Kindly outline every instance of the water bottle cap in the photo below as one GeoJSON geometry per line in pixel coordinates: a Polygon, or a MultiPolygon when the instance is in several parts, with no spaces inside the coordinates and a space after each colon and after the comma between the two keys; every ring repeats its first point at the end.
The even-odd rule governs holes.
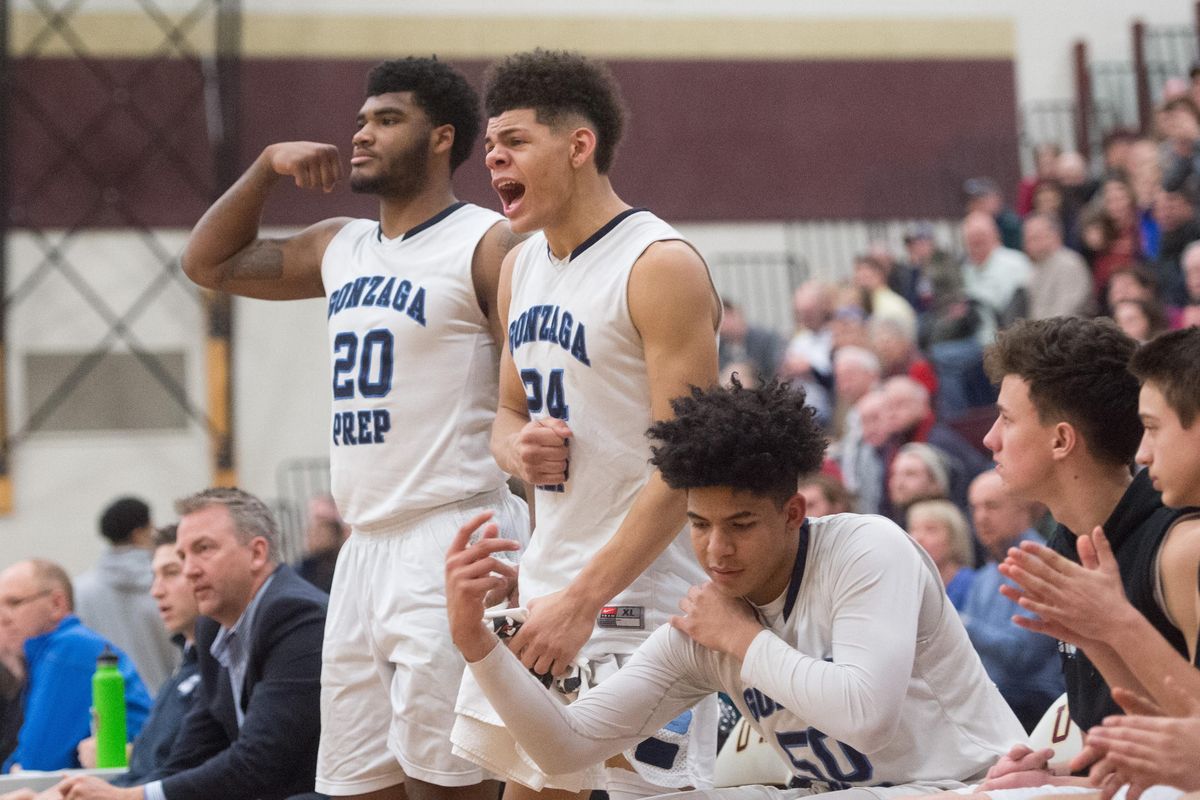
{"type": "Polygon", "coordinates": [[[98,666],[116,666],[118,663],[118,655],[112,650],[111,646],[106,644],[103,651],[97,658],[97,662],[98,666]]]}

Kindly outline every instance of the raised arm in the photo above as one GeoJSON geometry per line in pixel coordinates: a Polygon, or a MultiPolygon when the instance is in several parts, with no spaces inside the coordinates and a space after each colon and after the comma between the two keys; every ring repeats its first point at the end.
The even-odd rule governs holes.
{"type": "Polygon", "coordinates": [[[280,177],[291,177],[299,188],[331,191],[341,174],[338,151],[334,145],[306,142],[288,142],[269,145],[242,176],[206,212],[191,233],[182,258],[182,267],[189,278],[202,287],[260,299],[285,300],[324,296],[320,264],[330,239],[346,224],[348,218],[334,218],[312,225],[294,236],[271,239],[259,238],[260,219],[270,192],[280,177]]]}
{"type": "MultiPolygon", "coordinates": [[[[642,338],[654,421],[671,417],[670,399],[686,394],[692,386],[708,388],[717,381],[717,349],[715,332],[719,321],[719,302],[702,258],[688,245],[679,241],[660,241],[648,248],[634,266],[627,289],[631,318],[642,338]]],[[[608,601],[627,586],[651,564],[681,530],[687,517],[685,493],[669,489],[656,470],[638,495],[618,530],[564,590],[540,599],[530,619],[513,640],[513,650],[521,654],[522,663],[538,671],[564,672],[590,635],[597,614],[608,601]]]]}

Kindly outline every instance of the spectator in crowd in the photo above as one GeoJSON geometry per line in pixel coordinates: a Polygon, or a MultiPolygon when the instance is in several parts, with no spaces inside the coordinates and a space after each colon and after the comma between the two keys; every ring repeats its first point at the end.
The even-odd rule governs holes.
{"type": "Polygon", "coordinates": [[[1131,145],[1127,161],[1129,182],[1134,194],[1138,215],[1143,257],[1149,261],[1159,258],[1162,232],[1155,213],[1156,202],[1162,186],[1162,169],[1158,143],[1152,138],[1138,138],[1131,145]]]}
{"type": "Polygon", "coordinates": [[[853,278],[854,285],[860,290],[864,309],[871,320],[887,320],[903,327],[914,340],[916,335],[916,313],[907,301],[888,286],[886,267],[876,258],[869,254],[862,254],[855,259],[853,278]]]}
{"type": "Polygon", "coordinates": [[[956,506],[944,499],[925,499],[913,503],[908,509],[906,529],[913,538],[929,555],[938,571],[948,597],[956,609],[961,608],[974,582],[975,574],[973,567],[973,548],[965,517],[956,506]]]}
{"type": "Polygon", "coordinates": [[[722,373],[733,367],[743,379],[752,378],[761,384],[774,378],[783,357],[784,345],[780,337],[773,331],[749,323],[740,307],[727,300],[722,300],[723,313],[720,325],[719,355],[719,366],[722,373]]]}
{"type": "Polygon", "coordinates": [[[1191,244],[1186,248],[1182,257],[1182,263],[1184,283],[1184,303],[1179,312],[1176,327],[1185,327],[1200,326],[1200,241],[1191,244]]]}
{"type": "Polygon", "coordinates": [[[922,279],[920,271],[906,262],[898,262],[888,242],[880,239],[870,241],[865,252],[884,267],[888,287],[896,294],[906,300],[915,311],[919,310],[920,283],[922,279]]]}
{"type": "Polygon", "coordinates": [[[1097,190],[1097,184],[1090,176],[1086,158],[1078,152],[1065,152],[1059,157],[1056,167],[1057,178],[1063,190],[1064,199],[1063,210],[1064,231],[1071,237],[1066,244],[1074,249],[1078,249],[1077,222],[1082,209],[1091,201],[1097,190]]]}
{"type": "MultiPolygon", "coordinates": [[[[939,414],[946,419],[956,418],[974,406],[989,405],[994,399],[994,391],[982,368],[982,339],[991,334],[984,330],[984,317],[991,314],[985,306],[972,298],[966,290],[963,266],[956,262],[951,270],[939,269],[930,273],[930,283],[933,294],[931,304],[920,320],[920,344],[934,366],[938,381],[937,401],[939,414]]],[[[994,236],[995,227],[984,215],[980,223],[990,226],[994,236]]],[[[989,323],[989,329],[994,330],[994,323],[989,323]]]]}
{"type": "Polygon", "coordinates": [[[1134,142],[1138,139],[1134,131],[1121,127],[1109,129],[1102,137],[1101,145],[1103,162],[1103,173],[1108,174],[1130,174],[1130,158],[1134,142]]]}
{"type": "Polygon", "coordinates": [[[832,351],[848,346],[870,347],[866,324],[867,316],[862,304],[862,297],[858,289],[850,285],[844,285],[837,288],[833,294],[835,305],[832,317],[828,325],[832,351]]]}
{"type": "Polygon", "coordinates": [[[1189,195],[1195,204],[1200,198],[1200,173],[1198,157],[1200,148],[1200,109],[1189,96],[1168,100],[1163,106],[1160,116],[1162,131],[1168,150],[1168,164],[1164,170],[1163,187],[1168,191],[1181,191],[1189,195]]]}
{"type": "Polygon", "coordinates": [[[25,682],[25,667],[22,655],[22,640],[14,626],[0,624],[0,765],[6,761],[17,746],[18,736],[23,717],[22,710],[22,694],[25,682]]]}
{"type": "Polygon", "coordinates": [[[1034,146],[1033,151],[1034,172],[1030,175],[1024,176],[1020,181],[1017,188],[1015,207],[1016,213],[1023,218],[1032,211],[1034,206],[1034,195],[1038,186],[1048,181],[1054,180],[1056,173],[1057,160],[1061,154],[1061,147],[1055,142],[1042,142],[1034,146]]]}
{"type": "Polygon", "coordinates": [[[1196,209],[1191,197],[1185,192],[1163,190],[1156,197],[1154,212],[1160,231],[1160,243],[1158,256],[1154,263],[1155,280],[1159,288],[1159,296],[1164,304],[1177,307],[1185,304],[1186,294],[1181,264],[1183,251],[1192,242],[1200,240],[1200,221],[1196,216],[1196,209]]]}
{"type": "Polygon", "coordinates": [[[1033,214],[1044,214],[1058,221],[1064,230],[1070,223],[1067,216],[1066,196],[1061,183],[1053,179],[1039,182],[1033,191],[1032,206],[1026,217],[1033,214]]]}
{"type": "Polygon", "coordinates": [[[1129,299],[1118,302],[1113,310],[1113,319],[1125,334],[1139,343],[1145,343],[1158,334],[1168,329],[1168,322],[1165,312],[1156,300],[1129,299]]]}
{"type": "Polygon", "coordinates": [[[278,535],[272,514],[261,500],[237,489],[208,489],[178,502],[177,546],[202,617],[195,628],[200,681],[197,696],[166,761],[141,787],[113,788],[92,777],[71,777],[58,785],[63,796],[98,800],[256,800],[277,800],[313,790],[319,730],[321,647],[328,597],[278,561],[278,535]]]}
{"type": "Polygon", "coordinates": [[[806,516],[811,517],[819,517],[850,512],[853,498],[841,481],[834,477],[823,473],[817,473],[801,478],[797,490],[806,499],[806,516]]]}
{"type": "Polygon", "coordinates": [[[1105,300],[1105,308],[1107,315],[1111,316],[1112,311],[1118,303],[1128,300],[1139,300],[1148,301],[1156,299],[1156,287],[1152,277],[1148,271],[1139,267],[1121,269],[1114,273],[1109,282],[1105,300]]]}
{"type": "Polygon", "coordinates": [[[865,394],[878,385],[881,375],[880,359],[871,351],[865,348],[849,345],[838,349],[834,354],[834,385],[836,398],[833,423],[833,437],[840,440],[848,430],[861,427],[854,407],[865,394]]]}
{"type": "MultiPolygon", "coordinates": [[[[162,623],[183,655],[179,668],[163,685],[155,697],[153,706],[141,731],[133,742],[127,772],[112,779],[113,786],[132,786],[140,784],[165,764],[182,726],[183,719],[191,708],[200,679],[195,644],[195,630],[199,611],[192,587],[185,575],[183,562],[176,551],[176,526],[170,525],[156,532],[153,559],[153,581],[150,592],[156,602],[162,623]]],[[[96,764],[95,739],[89,738],[80,744],[78,752],[80,763],[87,768],[94,768],[96,764]]]]}
{"type": "Polygon", "coordinates": [[[846,487],[855,497],[855,512],[867,514],[878,514],[882,511],[885,480],[885,475],[882,448],[886,445],[889,436],[886,418],[886,400],[881,390],[872,390],[860,399],[854,409],[859,424],[857,429],[852,428],[839,443],[837,459],[846,487]]]}
{"type": "Polygon", "coordinates": [[[967,180],[964,184],[964,193],[967,199],[966,212],[968,216],[978,212],[992,218],[1004,247],[1019,251],[1021,247],[1021,235],[1020,218],[1010,209],[1005,206],[1002,194],[998,185],[993,179],[986,177],[975,177],[967,180]]]}
{"type": "Polygon", "coordinates": [[[978,305],[983,314],[975,338],[985,347],[994,338],[996,331],[1025,316],[1027,292],[1031,271],[1028,258],[1021,252],[1002,245],[999,230],[992,218],[986,214],[976,211],[967,216],[963,224],[963,236],[967,255],[962,266],[963,282],[966,295],[978,305]]]}
{"type": "Polygon", "coordinates": [[[152,576],[151,563],[154,531],[148,504],[134,497],[122,497],[111,503],[103,512],[99,520],[99,532],[111,544],[94,568],[80,576],[75,583],[76,611],[83,625],[99,634],[130,655],[148,690],[154,693],[178,665],[179,654],[162,628],[154,601],[149,592],[152,576]]]}
{"type": "Polygon", "coordinates": [[[959,609],[963,623],[989,675],[1027,731],[1031,731],[1049,707],[1065,690],[1055,640],[1026,630],[1012,623],[1013,614],[1033,615],[998,592],[1001,584],[1014,585],[1000,574],[999,567],[1010,547],[1018,547],[1022,541],[1045,542],[1033,529],[1033,504],[1011,496],[1004,490],[1003,481],[993,469],[976,476],[969,489],[970,508],[976,536],[986,552],[986,563],[978,569],[971,587],[959,609]]]}
{"type": "MultiPolygon", "coordinates": [[[[934,281],[943,279],[944,274],[957,272],[953,259],[937,245],[933,227],[928,221],[911,225],[904,234],[904,242],[906,259],[902,265],[911,281],[907,287],[897,290],[920,314],[928,311],[932,306],[935,294],[934,281]]],[[[952,280],[958,280],[956,274],[952,280]]]]}
{"type": "Polygon", "coordinates": [[[779,372],[780,377],[805,389],[809,404],[817,410],[820,418],[827,420],[832,412],[831,400],[833,335],[831,324],[834,297],[830,286],[811,279],[800,285],[795,291],[793,301],[796,329],[788,344],[779,372]]]}
{"type": "MultiPolygon", "coordinates": [[[[38,559],[17,562],[0,573],[0,627],[7,628],[22,641],[28,678],[17,747],[3,767],[5,772],[16,765],[26,770],[56,770],[79,766],[75,749],[89,735],[92,680],[99,656],[112,644],[82,624],[75,614],[73,588],[68,575],[58,564],[38,559]]],[[[151,706],[150,698],[129,657],[113,647],[118,656],[118,667],[125,682],[127,735],[131,738],[139,732],[151,706]]]]}
{"type": "Polygon", "coordinates": [[[1112,274],[1122,268],[1136,266],[1144,257],[1139,216],[1133,191],[1128,181],[1118,175],[1110,175],[1105,178],[1099,193],[1099,203],[1085,219],[1081,218],[1084,253],[1088,259],[1097,296],[1104,296],[1112,274]]]}
{"type": "Polygon", "coordinates": [[[949,495],[949,473],[942,453],[929,445],[918,443],[909,443],[899,449],[888,467],[887,494],[891,511],[888,515],[899,524],[904,524],[909,506],[920,500],[933,499],[947,499],[949,495]]]}
{"type": "Polygon", "coordinates": [[[1026,218],[1024,225],[1024,246],[1032,267],[1032,275],[1029,285],[1029,318],[1040,319],[1055,316],[1084,316],[1093,313],[1095,304],[1091,276],[1086,263],[1080,255],[1064,246],[1061,225],[1058,219],[1042,214],[1033,214],[1026,218]]]}
{"type": "Polygon", "coordinates": [[[308,517],[305,535],[305,554],[297,566],[296,571],[303,578],[328,594],[331,587],[337,558],[343,544],[349,535],[349,528],[342,520],[332,496],[327,493],[311,498],[308,505],[308,517]]]}
{"type": "Polygon", "coordinates": [[[948,492],[944,495],[953,501],[965,512],[967,508],[967,491],[970,481],[990,465],[982,453],[953,429],[938,421],[933,410],[928,392],[921,384],[907,377],[895,377],[884,382],[883,391],[887,409],[886,416],[889,433],[895,446],[911,443],[925,443],[937,448],[948,471],[948,492]]]}
{"type": "Polygon", "coordinates": [[[937,375],[932,365],[920,351],[910,329],[890,319],[876,319],[871,321],[869,328],[871,347],[879,359],[883,378],[906,376],[924,385],[931,396],[936,396],[938,385],[937,375]]]}

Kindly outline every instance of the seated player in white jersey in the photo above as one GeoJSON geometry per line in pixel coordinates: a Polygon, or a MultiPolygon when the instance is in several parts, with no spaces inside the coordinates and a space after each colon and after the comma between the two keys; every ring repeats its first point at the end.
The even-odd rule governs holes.
{"type": "MultiPolygon", "coordinates": [[[[513,639],[513,648],[529,668],[559,676],[586,659],[584,691],[612,671],[673,613],[679,600],[703,575],[688,551],[684,495],[668,487],[650,464],[645,431],[653,421],[671,416],[670,397],[716,382],[720,305],[702,257],[679,233],[647,210],[632,208],[617,195],[608,177],[624,116],[618,87],[606,68],[575,53],[536,51],[507,57],[492,68],[485,93],[487,166],[514,232],[537,231],[505,259],[498,301],[508,329],[500,376],[500,401],[492,436],[493,452],[502,468],[535,486],[536,533],[521,560],[518,596],[529,617],[513,639]]],[[[511,737],[467,676],[452,739],[458,751],[506,779],[508,800],[548,787],[574,793],[601,787],[618,798],[659,794],[668,789],[711,785],[718,711],[713,697],[623,759],[573,775],[545,775],[519,758],[511,737]]]]}
{"type": "Polygon", "coordinates": [[[964,787],[1025,736],[1023,730],[983,668],[929,558],[899,527],[882,517],[851,514],[806,519],[806,502],[796,489],[799,477],[819,469],[826,442],[800,392],[776,383],[754,390],[736,384],[676,399],[675,418],[652,426],[654,461],[668,485],[686,492],[694,554],[711,580],[692,588],[679,606],[684,612],[657,630],[616,674],[570,706],[559,703],[481,621],[484,595],[498,582],[495,554],[518,546],[497,538],[494,526],[486,525],[482,539],[469,543],[487,516],[479,516],[460,531],[446,562],[447,603],[453,636],[472,673],[527,755],[548,771],[570,770],[627,749],[708,692],[724,691],[792,769],[796,788],[783,790],[760,786],[689,791],[683,797],[775,800],[840,789],[845,797],[886,798],[964,787]]]}
{"type": "Polygon", "coordinates": [[[329,218],[285,239],[260,239],[258,224],[273,185],[288,176],[301,188],[331,191],[343,172],[337,147],[324,143],[288,142],[271,145],[196,225],[182,260],[186,274],[203,286],[255,298],[279,300],[327,296],[333,400],[330,428],[332,489],[340,513],[353,528],[336,564],[323,649],[322,728],[316,789],[329,795],[422,800],[493,800],[497,787],[478,766],[452,754],[449,737],[463,661],[448,637],[441,568],[446,548],[462,522],[484,507],[495,510],[503,527],[519,538],[527,535],[528,511],[511,493],[488,448],[496,400],[499,344],[503,337],[495,295],[503,257],[517,240],[499,213],[455,200],[451,174],[470,155],[482,123],[477,95],[460,73],[431,57],[384,62],[371,71],[352,142],[350,188],[380,197],[379,219],[329,218]]]}

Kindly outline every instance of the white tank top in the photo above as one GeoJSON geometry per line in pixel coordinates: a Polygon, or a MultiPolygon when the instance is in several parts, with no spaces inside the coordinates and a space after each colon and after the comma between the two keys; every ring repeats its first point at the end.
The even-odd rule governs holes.
{"type": "Polygon", "coordinates": [[[369,530],[432,508],[496,489],[506,480],[489,451],[490,428],[495,412],[498,384],[498,353],[477,300],[472,277],[472,257],[483,234],[503,218],[498,213],[460,202],[394,240],[385,239],[377,221],[352,220],[333,237],[323,257],[322,277],[328,299],[327,313],[332,360],[331,474],[333,495],[344,518],[356,528],[369,530]]]}
{"type": "MultiPolygon", "coordinates": [[[[562,418],[572,430],[567,481],[558,487],[539,487],[536,496],[536,527],[531,544],[522,557],[519,579],[521,603],[563,589],[615,533],[652,472],[646,429],[652,424],[651,401],[642,341],[631,320],[627,299],[628,280],[634,263],[653,242],[684,239],[678,232],[646,210],[632,209],[616,217],[561,261],[552,257],[543,233],[534,234],[522,247],[513,270],[508,334],[515,365],[526,389],[530,418],[562,418]]],[[[608,604],[612,611],[596,630],[611,652],[629,652],[673,613],[689,586],[706,580],[683,530],[650,567],[608,604]]]]}

